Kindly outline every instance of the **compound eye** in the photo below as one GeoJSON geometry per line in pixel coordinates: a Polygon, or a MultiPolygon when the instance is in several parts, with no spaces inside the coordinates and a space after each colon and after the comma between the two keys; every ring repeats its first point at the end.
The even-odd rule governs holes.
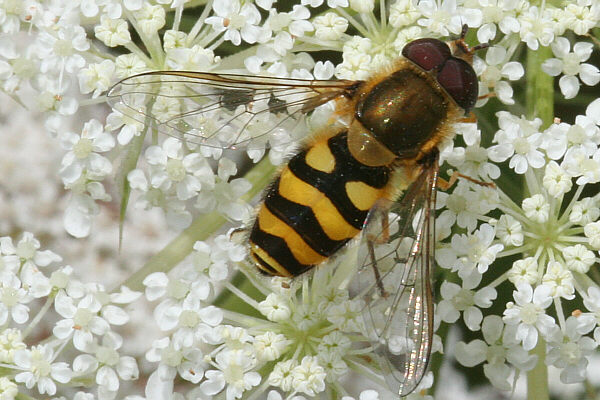
{"type": "Polygon", "coordinates": [[[416,64],[425,70],[429,71],[441,65],[451,56],[451,52],[447,44],[439,40],[430,38],[424,38],[412,41],[405,46],[402,51],[402,55],[416,64]]]}
{"type": "Polygon", "coordinates": [[[462,59],[450,58],[446,62],[441,70],[437,73],[437,80],[439,83],[454,100],[457,104],[467,112],[474,106],[478,96],[478,82],[476,74],[471,65],[462,59]]]}

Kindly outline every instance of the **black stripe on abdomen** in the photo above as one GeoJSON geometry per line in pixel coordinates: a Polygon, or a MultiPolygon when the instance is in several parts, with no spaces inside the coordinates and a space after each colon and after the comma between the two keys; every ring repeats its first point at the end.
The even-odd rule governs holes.
{"type": "Polygon", "coordinates": [[[344,245],[349,240],[333,240],[325,233],[321,225],[315,215],[311,207],[299,204],[289,200],[280,195],[278,188],[279,186],[279,178],[273,186],[266,197],[264,204],[270,211],[298,233],[311,248],[321,255],[328,257],[344,245]]]}
{"type": "Polygon", "coordinates": [[[326,195],[346,221],[355,228],[361,230],[369,210],[358,210],[346,194],[346,183],[353,181],[359,181],[378,189],[385,187],[389,183],[391,169],[387,167],[371,167],[358,162],[351,154],[347,145],[347,132],[343,132],[328,139],[328,146],[335,160],[335,168],[330,174],[313,168],[306,163],[305,159],[306,151],[301,152],[290,160],[288,167],[295,176],[314,187],[326,195]]]}
{"type": "MultiPolygon", "coordinates": [[[[250,237],[250,241],[257,245],[262,249],[288,271],[291,275],[296,276],[301,274],[312,267],[312,265],[306,265],[302,264],[294,257],[284,239],[270,234],[263,231],[258,227],[258,223],[256,223],[251,232],[250,237]]],[[[274,271],[274,267],[268,267],[268,271],[274,271]]],[[[261,257],[260,260],[266,263],[261,257]]]]}

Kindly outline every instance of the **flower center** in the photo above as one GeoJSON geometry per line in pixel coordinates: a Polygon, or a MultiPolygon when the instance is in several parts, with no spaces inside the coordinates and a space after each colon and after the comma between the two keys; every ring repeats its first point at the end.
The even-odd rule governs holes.
{"type": "Polygon", "coordinates": [[[167,163],[166,170],[169,176],[172,181],[178,182],[182,181],[185,177],[186,173],[182,160],[176,159],[169,159],[167,163]]]}
{"type": "Polygon", "coordinates": [[[184,298],[187,294],[189,289],[187,285],[183,282],[179,280],[170,280],[167,288],[167,292],[168,296],[176,299],[180,299],[184,298]]]}
{"type": "Polygon", "coordinates": [[[35,74],[35,66],[31,60],[23,57],[20,57],[12,61],[13,70],[14,74],[20,77],[25,79],[33,77],[35,74]]]}
{"type": "Polygon", "coordinates": [[[17,256],[22,259],[27,260],[32,259],[36,253],[36,249],[32,242],[26,241],[27,242],[22,242],[18,243],[16,251],[17,256]]]}
{"type": "Polygon", "coordinates": [[[87,309],[79,308],[78,308],[75,315],[73,319],[75,326],[80,327],[84,327],[88,326],[88,325],[91,320],[93,316],[92,312],[87,309]]]}
{"type": "Polygon", "coordinates": [[[504,17],[504,13],[503,11],[500,7],[489,5],[485,7],[482,7],[483,16],[483,20],[490,23],[493,22],[500,22],[504,17]]]}
{"type": "Polygon", "coordinates": [[[238,29],[242,28],[245,24],[246,20],[246,17],[242,15],[238,14],[232,14],[228,17],[230,18],[225,19],[224,24],[227,28],[232,29],[238,29]]]}
{"type": "Polygon", "coordinates": [[[465,210],[467,206],[467,202],[464,196],[458,195],[456,195],[452,194],[454,195],[448,197],[447,204],[447,208],[456,214],[459,214],[465,210]]]}
{"type": "Polygon", "coordinates": [[[78,159],[83,159],[87,158],[92,151],[93,147],[92,142],[92,140],[88,138],[82,138],[73,146],[73,151],[75,155],[78,159]]]}
{"type": "Polygon", "coordinates": [[[60,39],[55,42],[54,47],[53,47],[55,52],[58,56],[65,57],[70,56],[73,52],[72,43],[69,41],[60,39]]]}
{"type": "Polygon", "coordinates": [[[286,14],[282,13],[284,14],[279,14],[273,17],[269,22],[270,27],[275,31],[279,31],[282,30],[290,25],[292,21],[290,16],[286,14]]]}
{"type": "Polygon", "coordinates": [[[471,290],[465,289],[461,289],[458,293],[453,299],[452,302],[458,311],[463,311],[470,307],[474,305],[474,294],[471,290]]]}
{"type": "Polygon", "coordinates": [[[189,327],[193,327],[197,326],[200,320],[196,312],[189,310],[183,310],[180,315],[179,318],[179,322],[180,326],[189,327]]]}
{"type": "Polygon", "coordinates": [[[567,137],[569,141],[570,142],[576,144],[580,144],[584,142],[586,138],[585,130],[580,126],[578,125],[572,125],[567,132],[567,137]]]}
{"type": "Polygon", "coordinates": [[[488,66],[481,76],[481,80],[487,83],[491,86],[493,87],[494,84],[502,78],[500,69],[499,69],[495,66],[488,66]]]}
{"type": "Polygon", "coordinates": [[[491,364],[496,364],[496,363],[500,364],[504,363],[505,359],[505,351],[503,346],[499,345],[493,345],[488,348],[486,355],[487,361],[491,364]]]}
{"type": "Polygon", "coordinates": [[[224,371],[224,377],[227,383],[231,384],[236,385],[243,381],[244,375],[244,371],[238,364],[232,363],[227,366],[229,367],[224,371]]]}
{"type": "Polygon", "coordinates": [[[530,145],[526,138],[518,137],[520,138],[515,139],[513,145],[516,153],[521,154],[526,154],[528,153],[530,149],[530,145]]]}
{"type": "Polygon", "coordinates": [[[573,365],[578,364],[581,357],[581,351],[578,345],[572,342],[569,342],[562,345],[560,349],[561,357],[562,359],[566,360],[568,364],[573,365]]]}
{"type": "Polygon", "coordinates": [[[110,366],[113,366],[117,364],[119,360],[118,352],[114,349],[104,346],[99,346],[96,352],[96,357],[100,363],[110,366]]]}
{"type": "Polygon", "coordinates": [[[563,71],[565,75],[577,75],[580,70],[580,60],[578,56],[574,53],[568,53],[563,59],[563,71]]]}
{"type": "Polygon", "coordinates": [[[182,363],[183,356],[180,351],[175,350],[170,344],[169,346],[161,351],[161,360],[166,364],[172,367],[175,367],[182,363]]]}
{"type": "Polygon", "coordinates": [[[46,360],[42,352],[36,349],[33,349],[31,355],[31,370],[34,375],[38,378],[48,376],[51,371],[51,366],[50,362],[46,360]]]}
{"type": "Polygon", "coordinates": [[[530,303],[525,305],[521,308],[520,315],[520,316],[523,322],[527,324],[532,325],[537,321],[539,313],[540,313],[539,307],[532,303],[530,303]]]}

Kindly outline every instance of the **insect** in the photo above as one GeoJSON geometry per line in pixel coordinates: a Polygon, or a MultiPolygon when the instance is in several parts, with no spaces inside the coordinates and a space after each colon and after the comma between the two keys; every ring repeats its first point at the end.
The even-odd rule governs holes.
{"type": "Polygon", "coordinates": [[[190,146],[219,149],[239,147],[259,151],[269,141],[272,148],[296,140],[292,132],[302,118],[320,106],[334,101],[336,117],[346,123],[319,128],[282,169],[265,195],[249,234],[250,256],[259,270],[268,275],[295,277],[319,265],[342,249],[348,241],[360,235],[365,251],[359,253],[358,272],[351,289],[365,301],[364,317],[370,341],[386,381],[397,394],[404,396],[414,390],[425,373],[431,351],[433,332],[432,271],[434,256],[436,186],[438,182],[438,143],[453,136],[452,126],[469,112],[477,100],[478,81],[471,64],[474,51],[486,45],[470,47],[464,41],[466,25],[460,38],[449,43],[431,38],[415,40],[405,46],[400,59],[392,66],[364,81],[291,79],[181,71],[148,72],[124,79],[108,92],[114,108],[141,122],[154,121],[160,132],[178,137],[190,146]],[[399,197],[399,186],[406,190],[399,197]]]}

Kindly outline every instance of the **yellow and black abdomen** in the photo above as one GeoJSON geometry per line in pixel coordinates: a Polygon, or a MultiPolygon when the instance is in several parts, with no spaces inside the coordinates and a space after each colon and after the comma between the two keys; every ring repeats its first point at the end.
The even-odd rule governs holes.
{"type": "Polygon", "coordinates": [[[390,167],[384,166],[373,167],[362,164],[352,156],[348,148],[346,130],[333,136],[318,139],[310,146],[293,157],[267,192],[250,234],[251,256],[260,270],[270,275],[296,276],[324,261],[360,232],[369,211],[378,199],[387,195],[392,171],[390,167]]]}

